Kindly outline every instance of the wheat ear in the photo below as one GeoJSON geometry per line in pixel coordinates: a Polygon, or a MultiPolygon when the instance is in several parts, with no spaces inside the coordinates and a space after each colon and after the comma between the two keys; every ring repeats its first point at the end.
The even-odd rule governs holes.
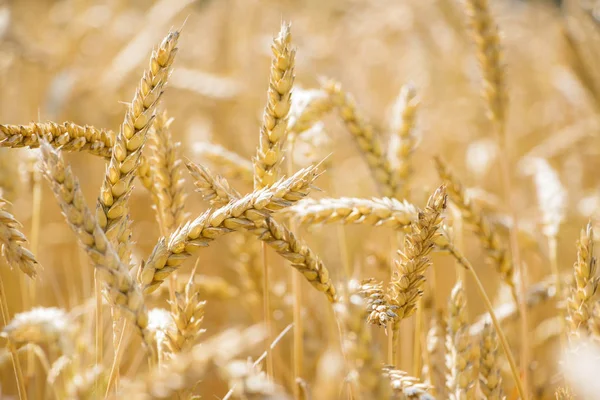
{"type": "Polygon", "coordinates": [[[476,235],[481,242],[489,257],[493,261],[498,272],[501,276],[503,280],[510,288],[515,304],[518,304],[514,279],[514,269],[510,257],[505,248],[501,246],[500,240],[496,232],[487,218],[476,206],[467,195],[463,186],[459,180],[452,174],[447,165],[440,157],[436,157],[435,160],[439,176],[447,185],[447,189],[450,200],[458,207],[464,219],[474,230],[476,235]]]}
{"type": "Polygon", "coordinates": [[[588,326],[592,312],[593,301],[593,297],[598,287],[599,278],[596,275],[596,259],[593,255],[593,245],[594,237],[591,222],[589,222],[584,230],[581,231],[580,237],[577,243],[577,260],[574,266],[574,280],[571,289],[571,294],[567,301],[568,320],[569,324],[568,328],[568,332],[571,337],[589,334],[588,326]]]}
{"type": "Polygon", "coordinates": [[[402,229],[408,227],[413,222],[417,220],[417,209],[410,203],[390,198],[379,198],[367,199],[342,197],[342,198],[305,199],[281,212],[285,215],[292,215],[302,224],[327,224],[331,223],[352,224],[361,224],[388,227],[395,229],[402,229]]]}
{"type": "Polygon", "coordinates": [[[384,196],[390,197],[395,195],[396,191],[394,174],[382,149],[382,145],[380,140],[375,133],[373,129],[359,113],[357,109],[355,101],[351,95],[343,91],[340,83],[332,80],[323,81],[322,87],[329,95],[339,114],[352,136],[354,137],[370,168],[375,180],[379,185],[380,189],[384,196]]]}
{"type": "Polygon", "coordinates": [[[186,195],[183,188],[184,183],[182,162],[179,158],[180,142],[174,143],[170,130],[172,120],[168,118],[166,110],[156,116],[150,137],[149,144],[151,155],[150,164],[153,180],[153,192],[156,200],[156,212],[163,228],[163,234],[171,233],[175,227],[183,223],[185,215],[184,206],[186,195]]]}
{"type": "MultiPolygon", "coordinates": [[[[297,136],[310,129],[316,122],[320,120],[333,109],[333,104],[327,94],[321,90],[311,90],[308,98],[303,108],[297,112],[290,112],[290,115],[288,123],[288,130],[291,135],[297,136]]],[[[299,99],[295,94],[294,99],[299,99]]]]}
{"type": "MultiPolygon", "coordinates": [[[[316,254],[293,234],[285,225],[279,223],[270,217],[258,218],[253,222],[255,227],[248,230],[276,251],[283,257],[290,261],[292,266],[298,270],[316,289],[326,294],[330,301],[335,301],[336,295],[335,288],[330,280],[328,271],[316,254]]],[[[202,187],[201,192],[207,199],[221,198],[221,202],[239,201],[239,195],[228,183],[225,179],[212,176],[208,170],[190,163],[188,167],[199,179],[196,183],[196,187],[202,187]]]]}
{"type": "MultiPolygon", "coordinates": [[[[41,140],[45,140],[54,147],[66,151],[86,151],[94,155],[110,159],[112,155],[116,134],[111,131],[87,125],[83,126],[70,122],[57,123],[53,122],[31,123],[27,125],[0,125],[0,133],[4,135],[4,139],[0,142],[0,146],[14,148],[26,147],[31,148],[39,148],[41,140]]],[[[148,162],[142,154],[137,174],[143,184],[148,190],[152,189],[153,183],[148,162]]]]}
{"type": "Polygon", "coordinates": [[[42,144],[43,163],[45,176],[49,183],[68,223],[76,234],[80,243],[94,264],[98,275],[106,284],[108,297],[114,306],[118,306],[139,331],[149,352],[153,349],[151,337],[147,329],[148,321],[148,315],[143,296],[139,287],[132,279],[126,266],[122,263],[86,204],[77,179],[73,174],[70,167],[63,160],[60,153],[47,144],[42,144]]]}
{"type": "Polygon", "coordinates": [[[129,106],[123,123],[119,132],[116,137],[114,147],[98,199],[96,216],[98,223],[112,242],[117,243],[117,250],[120,258],[127,265],[130,261],[130,235],[128,201],[132,188],[132,181],[140,162],[141,152],[146,139],[146,134],[152,123],[155,110],[169,75],[171,66],[177,52],[178,30],[169,33],[151,56],[149,70],[145,72],[136,91],[132,102],[129,106]]]}
{"type": "Polygon", "coordinates": [[[505,399],[502,388],[502,381],[500,364],[498,352],[498,341],[496,333],[493,327],[490,323],[485,323],[481,339],[480,372],[480,387],[488,399],[493,400],[500,400],[505,399]]]}
{"type": "Polygon", "coordinates": [[[447,349],[447,356],[446,354],[448,372],[447,383],[447,388],[450,399],[475,399],[475,391],[476,387],[475,382],[471,379],[473,366],[470,359],[471,346],[466,308],[466,295],[462,287],[460,280],[455,286],[452,291],[448,305],[448,321],[446,345],[447,349]]]}
{"type": "Polygon", "coordinates": [[[417,140],[414,133],[416,116],[420,101],[416,96],[416,92],[415,87],[409,84],[402,87],[399,97],[393,111],[394,113],[391,127],[393,136],[390,142],[390,147],[395,148],[395,160],[397,165],[394,166],[395,176],[396,198],[408,198],[410,193],[409,180],[413,172],[412,160],[412,155],[417,144],[417,140]]]}
{"type": "Polygon", "coordinates": [[[283,157],[283,152],[287,131],[288,114],[291,106],[291,95],[294,79],[295,51],[291,46],[291,38],[290,25],[283,22],[278,36],[273,40],[272,49],[273,56],[271,65],[267,103],[263,115],[263,119],[260,131],[260,141],[254,161],[254,188],[259,189],[271,185],[278,179],[279,167],[283,157]]]}
{"type": "Polygon", "coordinates": [[[24,273],[32,279],[36,277],[38,263],[33,253],[23,246],[27,241],[26,237],[20,230],[21,224],[15,218],[6,208],[9,203],[0,197],[0,242],[2,246],[2,254],[6,259],[10,267],[16,266],[24,273]]]}
{"type": "Polygon", "coordinates": [[[429,385],[423,383],[418,379],[401,370],[395,369],[391,366],[385,366],[383,369],[384,373],[389,379],[393,394],[392,399],[423,400],[434,400],[434,398],[428,393],[431,389],[429,385]]]}
{"type": "Polygon", "coordinates": [[[140,275],[140,279],[147,292],[153,291],[195,251],[199,248],[208,246],[210,242],[222,235],[237,230],[252,230],[255,226],[255,222],[265,219],[270,211],[276,211],[289,205],[305,196],[308,192],[310,186],[318,175],[316,167],[310,167],[299,171],[293,176],[287,179],[278,181],[273,185],[254,192],[215,210],[210,210],[204,213],[197,218],[182,225],[171,235],[168,241],[162,237],[155,247],[150,257],[143,267],[140,275]]]}
{"type": "Polygon", "coordinates": [[[228,181],[220,176],[213,175],[209,169],[201,165],[196,164],[192,162],[187,162],[186,165],[188,170],[194,179],[194,184],[202,197],[212,205],[210,206],[219,207],[225,205],[233,199],[241,197],[239,193],[229,185],[228,181]]]}

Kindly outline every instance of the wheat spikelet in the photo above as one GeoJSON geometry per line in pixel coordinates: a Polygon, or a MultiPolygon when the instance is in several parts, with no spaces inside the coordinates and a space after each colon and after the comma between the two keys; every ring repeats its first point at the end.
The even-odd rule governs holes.
{"type": "Polygon", "coordinates": [[[577,243],[577,260],[574,265],[574,281],[571,287],[571,294],[567,301],[567,306],[569,326],[568,329],[571,337],[588,334],[588,325],[592,311],[592,299],[597,289],[598,285],[599,279],[596,275],[596,259],[593,255],[593,245],[594,237],[591,222],[587,224],[586,229],[581,231],[580,237],[577,243]]]}
{"type": "Polygon", "coordinates": [[[447,328],[445,319],[442,311],[437,311],[431,321],[431,325],[427,335],[427,341],[428,365],[427,370],[428,374],[428,383],[433,387],[434,393],[439,399],[447,398],[446,383],[446,377],[447,373],[445,361],[446,354],[445,339],[447,328]]]}
{"type": "Polygon", "coordinates": [[[395,262],[395,271],[388,290],[388,295],[390,303],[398,307],[395,311],[398,317],[395,321],[395,326],[401,320],[409,317],[415,312],[418,299],[422,296],[422,288],[425,282],[424,273],[432,263],[427,257],[434,247],[434,243],[440,235],[439,229],[443,220],[442,213],[446,206],[446,188],[442,185],[431,195],[424,210],[419,212],[418,219],[411,226],[410,232],[406,234],[404,242],[404,251],[398,251],[400,260],[395,262]]]}
{"type": "Polygon", "coordinates": [[[476,381],[472,380],[472,371],[473,367],[470,356],[471,350],[471,341],[467,319],[466,306],[466,295],[462,287],[462,283],[458,282],[453,289],[451,295],[448,305],[448,323],[446,345],[447,349],[447,353],[446,357],[447,361],[448,375],[446,384],[450,399],[475,399],[475,395],[476,381]]]}
{"type": "Polygon", "coordinates": [[[32,252],[23,246],[27,241],[25,236],[20,230],[21,225],[10,212],[6,210],[8,204],[6,200],[0,198],[0,242],[2,246],[2,254],[6,259],[10,267],[16,266],[24,273],[31,278],[35,278],[37,274],[36,270],[38,263],[32,252]]]}
{"type": "Polygon", "coordinates": [[[168,34],[158,48],[154,51],[150,60],[149,70],[145,72],[136,91],[134,98],[128,109],[120,130],[116,137],[114,147],[98,199],[96,216],[98,223],[112,242],[117,244],[118,255],[125,264],[130,264],[130,237],[128,201],[132,188],[132,180],[140,162],[141,152],[146,139],[146,134],[152,123],[156,107],[161,96],[177,51],[178,30],[168,34]]]}
{"type": "Polygon", "coordinates": [[[463,186],[452,174],[445,163],[438,156],[435,159],[439,175],[446,183],[449,196],[452,202],[459,208],[464,219],[474,230],[488,254],[493,261],[504,282],[515,292],[514,276],[514,269],[506,249],[501,246],[498,236],[487,219],[480,210],[479,211],[467,196],[463,186]]]}
{"type": "Polygon", "coordinates": [[[505,73],[502,58],[502,52],[498,29],[492,17],[487,0],[466,0],[464,4],[472,33],[478,51],[478,55],[483,77],[483,94],[488,106],[490,119],[497,123],[504,124],[506,116],[507,98],[505,83],[505,73]]]}
{"type": "Polygon", "coordinates": [[[272,48],[273,56],[271,67],[267,104],[264,111],[262,125],[260,131],[260,141],[254,161],[254,188],[259,189],[271,185],[278,179],[278,169],[283,157],[283,147],[287,132],[288,115],[291,105],[291,92],[294,80],[295,50],[291,48],[291,38],[290,25],[284,22],[278,35],[273,41],[272,48]]]}
{"type": "Polygon", "coordinates": [[[480,372],[480,387],[488,400],[500,400],[504,399],[502,387],[502,381],[498,350],[498,341],[495,330],[490,323],[485,323],[481,339],[480,372]]]}
{"type": "Polygon", "coordinates": [[[348,296],[346,300],[335,305],[336,314],[343,328],[343,339],[342,344],[346,358],[350,364],[350,382],[356,389],[355,393],[361,399],[383,399],[390,398],[391,390],[390,385],[384,381],[382,374],[382,362],[372,339],[369,327],[365,322],[367,315],[365,300],[360,293],[360,283],[353,280],[348,283],[348,296]]]}
{"type": "Polygon", "coordinates": [[[194,179],[194,184],[204,200],[209,202],[212,206],[219,207],[225,205],[233,198],[239,198],[240,194],[232,188],[226,180],[220,176],[214,176],[209,169],[191,162],[187,162],[186,165],[188,170],[194,179]]]}
{"type": "Polygon", "coordinates": [[[427,384],[422,383],[416,378],[409,375],[405,372],[394,368],[391,366],[385,366],[383,369],[385,375],[389,378],[392,390],[392,395],[391,399],[398,400],[435,400],[433,396],[427,392],[431,389],[427,384]]]}
{"type": "Polygon", "coordinates": [[[239,179],[248,184],[253,184],[253,166],[251,162],[238,154],[228,150],[222,146],[215,144],[203,142],[193,144],[193,151],[197,156],[208,161],[212,164],[218,166],[230,179],[239,179]]]}
{"type": "Polygon", "coordinates": [[[325,224],[329,223],[356,224],[362,224],[387,227],[398,229],[406,228],[417,219],[417,210],[413,205],[405,201],[401,201],[391,198],[379,198],[367,199],[342,197],[342,198],[305,199],[283,211],[283,215],[293,215],[301,224],[325,224]]]}
{"type": "Polygon", "coordinates": [[[140,279],[145,288],[145,292],[152,292],[198,248],[208,246],[211,241],[224,234],[237,230],[254,229],[256,221],[264,220],[269,212],[278,210],[289,205],[305,196],[311,184],[318,176],[316,167],[310,167],[299,171],[290,178],[278,181],[273,185],[254,192],[242,198],[216,210],[210,210],[181,226],[171,235],[168,242],[163,237],[155,247],[150,257],[143,267],[140,275],[140,279]]]}
{"type": "Polygon", "coordinates": [[[416,89],[411,85],[405,85],[402,88],[398,99],[393,109],[393,117],[391,127],[393,136],[390,140],[390,151],[394,151],[392,165],[395,171],[395,185],[396,189],[395,198],[407,198],[410,192],[409,185],[409,180],[413,172],[411,157],[417,144],[417,140],[414,133],[415,127],[415,118],[419,105],[419,101],[416,97],[416,89]]]}
{"type": "Polygon", "coordinates": [[[94,264],[99,277],[107,284],[107,296],[115,306],[118,306],[139,330],[148,348],[152,349],[152,341],[147,330],[148,318],[143,296],[139,287],[132,279],[127,268],[122,263],[86,204],[78,182],[68,165],[66,165],[60,154],[49,145],[42,144],[43,163],[45,176],[51,187],[67,221],[77,236],[80,243],[94,264]]]}
{"type": "Polygon", "coordinates": [[[382,282],[378,282],[371,278],[361,282],[360,292],[366,301],[367,315],[367,322],[372,324],[386,326],[388,322],[398,318],[398,315],[393,311],[398,308],[396,305],[389,304],[385,289],[382,282]]]}
{"type": "Polygon", "coordinates": [[[380,189],[384,196],[394,196],[396,192],[394,178],[394,174],[382,149],[382,145],[379,139],[374,132],[372,127],[368,124],[358,112],[355,102],[351,95],[342,91],[341,84],[332,80],[329,80],[322,83],[322,88],[327,92],[349,131],[355,139],[367,162],[370,168],[375,180],[379,184],[380,189]]]}
{"type": "Polygon", "coordinates": [[[180,143],[174,143],[170,130],[170,125],[172,121],[168,119],[166,112],[162,112],[157,115],[154,122],[152,135],[150,135],[149,146],[151,153],[151,168],[153,180],[153,192],[156,200],[156,209],[160,223],[164,230],[164,234],[172,232],[174,228],[182,223],[185,215],[184,204],[186,196],[183,190],[184,181],[182,167],[182,162],[179,158],[179,151],[180,143]]]}

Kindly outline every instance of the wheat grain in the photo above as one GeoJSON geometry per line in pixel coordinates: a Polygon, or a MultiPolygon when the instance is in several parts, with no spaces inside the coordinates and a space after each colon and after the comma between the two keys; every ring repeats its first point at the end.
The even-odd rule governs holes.
{"type": "Polygon", "coordinates": [[[495,330],[490,323],[485,323],[481,339],[480,375],[480,387],[488,399],[493,400],[499,400],[504,399],[502,387],[502,381],[500,364],[498,352],[498,342],[495,330]]]}

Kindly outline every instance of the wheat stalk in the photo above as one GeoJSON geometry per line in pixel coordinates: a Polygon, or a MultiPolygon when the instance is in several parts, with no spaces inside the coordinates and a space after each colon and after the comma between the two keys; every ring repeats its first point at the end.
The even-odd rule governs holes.
{"type": "Polygon", "coordinates": [[[413,205],[407,202],[389,198],[379,198],[367,199],[342,197],[342,198],[305,199],[283,211],[284,215],[293,215],[301,224],[326,224],[331,223],[354,224],[361,224],[388,227],[395,229],[404,229],[417,220],[417,210],[413,205]]]}
{"type": "Polygon", "coordinates": [[[118,255],[125,264],[130,264],[130,236],[128,199],[132,189],[132,181],[138,167],[142,149],[146,139],[146,134],[154,119],[154,113],[169,75],[171,66],[177,52],[178,30],[169,33],[151,56],[149,70],[145,72],[136,91],[132,102],[129,106],[124,120],[120,130],[116,137],[111,157],[98,199],[96,216],[98,223],[112,242],[117,244],[118,255]]]}

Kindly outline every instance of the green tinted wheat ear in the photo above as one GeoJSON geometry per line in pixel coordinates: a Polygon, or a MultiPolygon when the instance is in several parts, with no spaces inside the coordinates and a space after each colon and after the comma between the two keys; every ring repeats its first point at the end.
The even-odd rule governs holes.
{"type": "Polygon", "coordinates": [[[441,158],[436,157],[435,160],[439,176],[446,184],[449,197],[452,202],[460,209],[462,216],[467,223],[474,229],[475,233],[481,242],[489,257],[494,263],[503,280],[510,288],[516,303],[516,293],[514,279],[514,269],[507,250],[501,245],[499,237],[486,217],[475,205],[467,195],[463,186],[459,180],[455,177],[441,158]]]}
{"type": "Polygon", "coordinates": [[[477,47],[479,62],[481,67],[483,78],[483,94],[489,108],[490,119],[496,123],[504,124],[507,104],[507,99],[505,83],[505,74],[502,57],[503,57],[498,29],[492,17],[487,0],[465,0],[465,6],[467,15],[474,40],[477,47]]]}
{"type": "Polygon", "coordinates": [[[27,241],[25,236],[20,230],[21,225],[10,212],[6,210],[8,204],[6,200],[0,198],[0,242],[2,246],[2,254],[6,259],[10,267],[16,266],[24,273],[31,278],[35,278],[37,274],[36,270],[38,265],[35,257],[32,252],[23,246],[27,241]]]}
{"type": "Polygon", "coordinates": [[[327,92],[350,133],[354,137],[370,168],[375,180],[379,184],[380,189],[384,196],[393,196],[396,191],[394,174],[382,149],[382,144],[372,128],[358,112],[355,101],[351,95],[343,91],[340,83],[332,80],[323,81],[322,87],[327,92]]]}
{"type": "Polygon", "coordinates": [[[180,143],[174,143],[169,127],[172,121],[168,119],[166,111],[157,115],[153,127],[153,131],[150,137],[149,146],[151,153],[151,170],[154,183],[153,190],[155,196],[157,216],[166,234],[172,232],[174,228],[182,223],[184,219],[184,203],[186,195],[183,189],[184,182],[182,162],[179,158],[179,151],[180,143]]]}
{"type": "Polygon", "coordinates": [[[581,231],[580,237],[577,243],[577,260],[574,266],[574,281],[571,288],[571,294],[567,301],[567,306],[569,326],[569,333],[571,337],[588,334],[588,326],[592,313],[593,301],[593,297],[597,290],[599,279],[596,275],[596,259],[593,255],[594,236],[591,221],[586,227],[586,229],[581,231]]]}
{"type": "Polygon", "coordinates": [[[494,328],[490,323],[486,323],[483,330],[481,339],[480,356],[480,386],[487,399],[494,400],[501,400],[505,398],[502,388],[501,368],[498,351],[499,344],[494,328]]]}
{"type": "Polygon", "coordinates": [[[448,306],[448,321],[446,345],[447,349],[447,355],[446,355],[448,374],[447,381],[447,389],[449,394],[449,398],[453,400],[466,399],[475,399],[475,391],[476,387],[475,382],[472,378],[472,371],[473,367],[470,356],[472,344],[467,321],[466,302],[466,295],[462,287],[462,283],[459,281],[452,291],[448,306]]]}
{"type": "Polygon", "coordinates": [[[140,277],[146,291],[150,292],[154,290],[196,250],[201,247],[206,247],[215,239],[227,233],[237,230],[250,230],[256,227],[255,223],[265,219],[272,212],[288,206],[306,196],[312,183],[318,175],[316,167],[310,167],[301,170],[288,179],[278,181],[273,185],[254,192],[215,210],[209,210],[197,218],[182,225],[171,235],[168,241],[163,237],[155,247],[150,257],[143,267],[140,277]]]}
{"type": "Polygon", "coordinates": [[[271,48],[273,53],[269,83],[267,104],[264,111],[262,125],[260,131],[260,141],[254,161],[254,188],[259,189],[272,184],[278,179],[279,166],[283,158],[283,152],[287,131],[288,115],[291,105],[291,95],[294,79],[295,51],[291,46],[291,38],[290,25],[283,22],[278,36],[274,40],[271,48]]]}
{"type": "Polygon", "coordinates": [[[112,242],[117,243],[117,250],[120,258],[127,265],[130,261],[130,236],[128,199],[132,189],[132,181],[140,162],[140,157],[147,133],[154,119],[155,110],[169,75],[172,63],[177,52],[176,47],[180,32],[176,31],[168,34],[158,48],[153,52],[148,70],[144,74],[140,82],[133,99],[127,110],[125,118],[120,130],[116,137],[111,158],[106,173],[99,197],[96,215],[98,223],[112,242]]]}
{"type": "Polygon", "coordinates": [[[395,175],[396,198],[407,198],[409,193],[409,180],[412,174],[413,170],[411,159],[417,143],[417,139],[415,135],[415,121],[417,112],[419,105],[419,100],[416,96],[416,89],[411,85],[406,85],[402,87],[401,92],[393,110],[393,116],[391,129],[393,135],[390,141],[390,150],[395,150],[395,154],[392,155],[393,165],[395,171],[395,175]]]}
{"type": "Polygon", "coordinates": [[[70,167],[66,165],[60,154],[49,145],[43,144],[41,148],[43,156],[44,174],[50,185],[67,221],[77,236],[81,245],[92,261],[97,271],[98,276],[106,283],[108,297],[112,304],[119,307],[139,331],[148,349],[152,349],[152,341],[151,336],[147,329],[148,321],[148,315],[141,290],[131,277],[127,268],[121,261],[88,207],[87,207],[78,181],[73,174],[70,167]]]}

